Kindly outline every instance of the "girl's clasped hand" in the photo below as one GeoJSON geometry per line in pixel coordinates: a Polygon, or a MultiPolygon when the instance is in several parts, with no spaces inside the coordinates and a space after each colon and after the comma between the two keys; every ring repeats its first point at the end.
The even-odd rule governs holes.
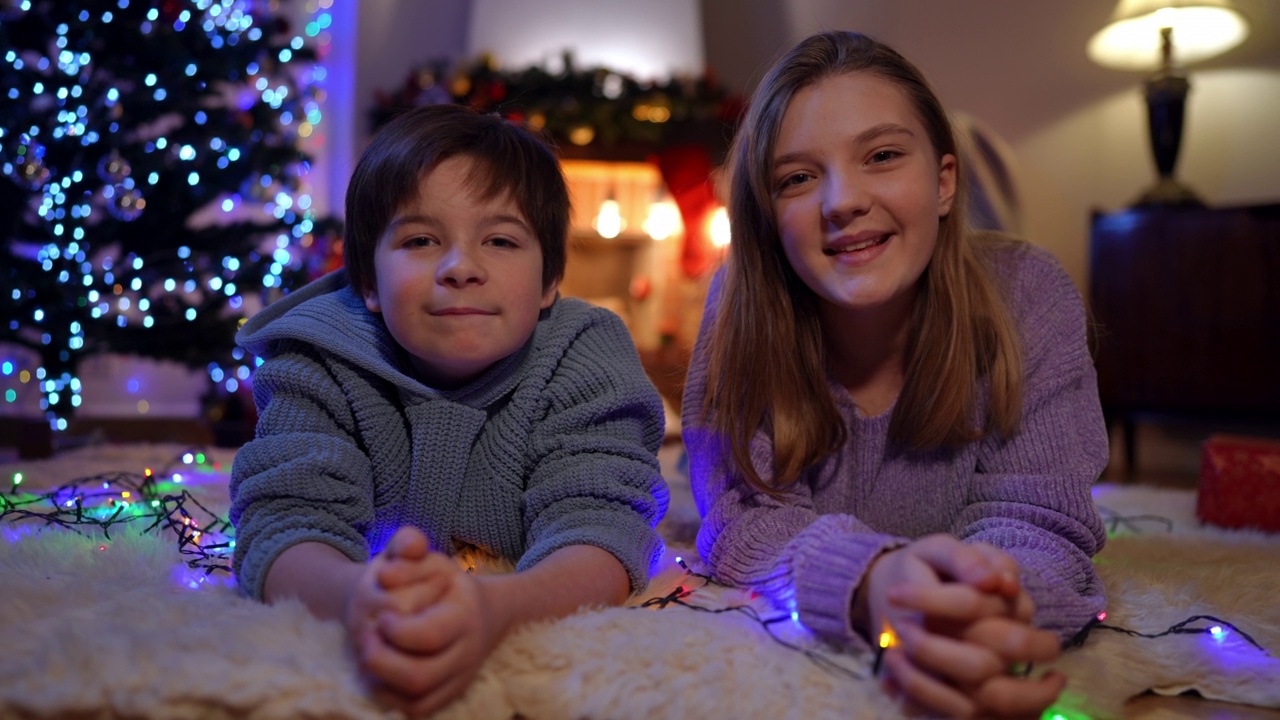
{"type": "Polygon", "coordinates": [[[910,710],[953,717],[1035,717],[1061,693],[1067,679],[1059,672],[1050,672],[1039,678],[1017,677],[1010,669],[1054,660],[1061,649],[1056,634],[1030,625],[1035,606],[1019,584],[1017,563],[999,549],[983,543],[964,544],[948,534],[929,535],[880,556],[873,564],[855,602],[866,604],[866,626],[889,632],[893,643],[885,650],[881,675],[885,690],[906,699],[910,710]]]}

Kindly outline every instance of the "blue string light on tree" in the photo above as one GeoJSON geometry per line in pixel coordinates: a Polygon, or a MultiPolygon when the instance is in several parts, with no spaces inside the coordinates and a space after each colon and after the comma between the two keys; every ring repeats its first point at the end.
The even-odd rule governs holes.
{"type": "MultiPolygon", "coordinates": [[[[9,180],[0,185],[0,281],[0,343],[23,347],[38,357],[27,381],[0,374],[0,398],[13,403],[26,384],[37,388],[50,423],[61,430],[81,400],[78,367],[85,355],[107,351],[176,360],[197,368],[229,368],[236,377],[245,363],[234,355],[234,335],[243,314],[305,279],[306,268],[296,247],[310,239],[317,221],[305,179],[293,170],[308,165],[297,140],[319,123],[314,49],[290,29],[281,4],[235,0],[85,0],[75,3],[0,2],[0,169],[9,180]],[[272,177],[271,195],[261,203],[242,203],[243,183],[272,177]],[[246,292],[259,301],[245,307],[246,292]]],[[[315,6],[311,17],[330,17],[315,6]]]]}

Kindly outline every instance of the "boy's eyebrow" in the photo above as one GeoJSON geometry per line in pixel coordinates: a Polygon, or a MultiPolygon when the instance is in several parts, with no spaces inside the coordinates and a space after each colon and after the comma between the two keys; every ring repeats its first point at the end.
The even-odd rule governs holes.
{"type": "MultiPolygon", "coordinates": [[[[411,213],[396,216],[388,223],[387,230],[391,231],[403,225],[413,224],[428,225],[437,225],[441,223],[433,216],[419,213],[411,213]]],[[[519,216],[505,213],[498,213],[482,217],[484,225],[509,224],[514,224],[532,232],[532,227],[519,216]]]]}
{"type": "MultiPolygon", "coordinates": [[[[890,122],[878,124],[859,133],[853,140],[853,144],[857,145],[869,142],[890,135],[906,135],[912,137],[916,136],[911,129],[901,124],[890,122]]],[[[774,159],[775,166],[801,159],[807,154],[802,151],[779,156],[774,159]]]]}

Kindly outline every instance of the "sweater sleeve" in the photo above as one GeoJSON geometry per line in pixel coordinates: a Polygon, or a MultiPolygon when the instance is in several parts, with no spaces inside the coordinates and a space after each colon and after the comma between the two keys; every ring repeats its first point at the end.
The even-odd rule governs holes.
{"type": "Polygon", "coordinates": [[[242,447],[234,460],[230,484],[230,519],[237,531],[233,567],[240,588],[251,597],[262,600],[266,575],[272,563],[286,548],[305,541],[331,544],[357,563],[368,559],[368,548],[362,531],[373,519],[370,461],[357,445],[351,408],[337,383],[319,359],[303,349],[285,350],[265,361],[254,375],[254,398],[260,413],[255,438],[242,447]]]}
{"type": "MultiPolygon", "coordinates": [[[[701,420],[708,376],[707,337],[715,317],[720,275],[716,276],[710,291],[685,388],[682,423],[693,493],[703,519],[696,546],[718,582],[751,588],[767,596],[776,606],[796,614],[805,627],[834,641],[863,648],[866,640],[852,627],[852,598],[873,560],[883,552],[906,544],[907,539],[876,532],[852,514],[818,514],[805,475],[775,496],[754,489],[730,467],[722,441],[701,420]]],[[[751,461],[762,478],[771,478],[773,467],[771,439],[761,430],[751,444],[751,461]]]]}
{"type": "Polygon", "coordinates": [[[576,329],[547,386],[548,411],[529,431],[533,465],[524,496],[526,551],[517,564],[517,571],[530,568],[558,549],[579,544],[595,546],[612,553],[626,569],[634,593],[647,587],[650,569],[662,555],[663,546],[655,528],[665,514],[670,496],[656,457],[664,432],[664,414],[659,394],[645,374],[627,329],[613,313],[593,311],[591,320],[576,329]]]}
{"type": "Polygon", "coordinates": [[[1019,433],[1009,439],[990,437],[980,447],[969,503],[959,516],[952,532],[966,542],[985,542],[1003,549],[1019,563],[1023,584],[1036,605],[1035,623],[1069,638],[1105,607],[1105,592],[1090,560],[1105,544],[1105,529],[1091,497],[1091,487],[1109,461],[1108,443],[1097,390],[1095,372],[1086,342],[1086,319],[1082,301],[1072,281],[1050,256],[1032,248],[1027,254],[1019,280],[1009,290],[1023,336],[1024,402],[1019,433]]]}

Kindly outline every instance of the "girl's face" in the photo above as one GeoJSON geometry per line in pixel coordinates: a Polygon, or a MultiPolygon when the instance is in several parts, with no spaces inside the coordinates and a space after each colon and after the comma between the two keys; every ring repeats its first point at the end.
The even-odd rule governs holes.
{"type": "Polygon", "coordinates": [[[936,247],[940,218],[949,213],[956,186],[956,160],[950,153],[938,160],[926,130],[905,93],[892,82],[872,73],[856,72],[829,77],[796,93],[784,115],[774,147],[773,208],[785,256],[799,277],[819,296],[827,311],[874,310],[892,305],[909,307],[918,282],[936,247]]]}

